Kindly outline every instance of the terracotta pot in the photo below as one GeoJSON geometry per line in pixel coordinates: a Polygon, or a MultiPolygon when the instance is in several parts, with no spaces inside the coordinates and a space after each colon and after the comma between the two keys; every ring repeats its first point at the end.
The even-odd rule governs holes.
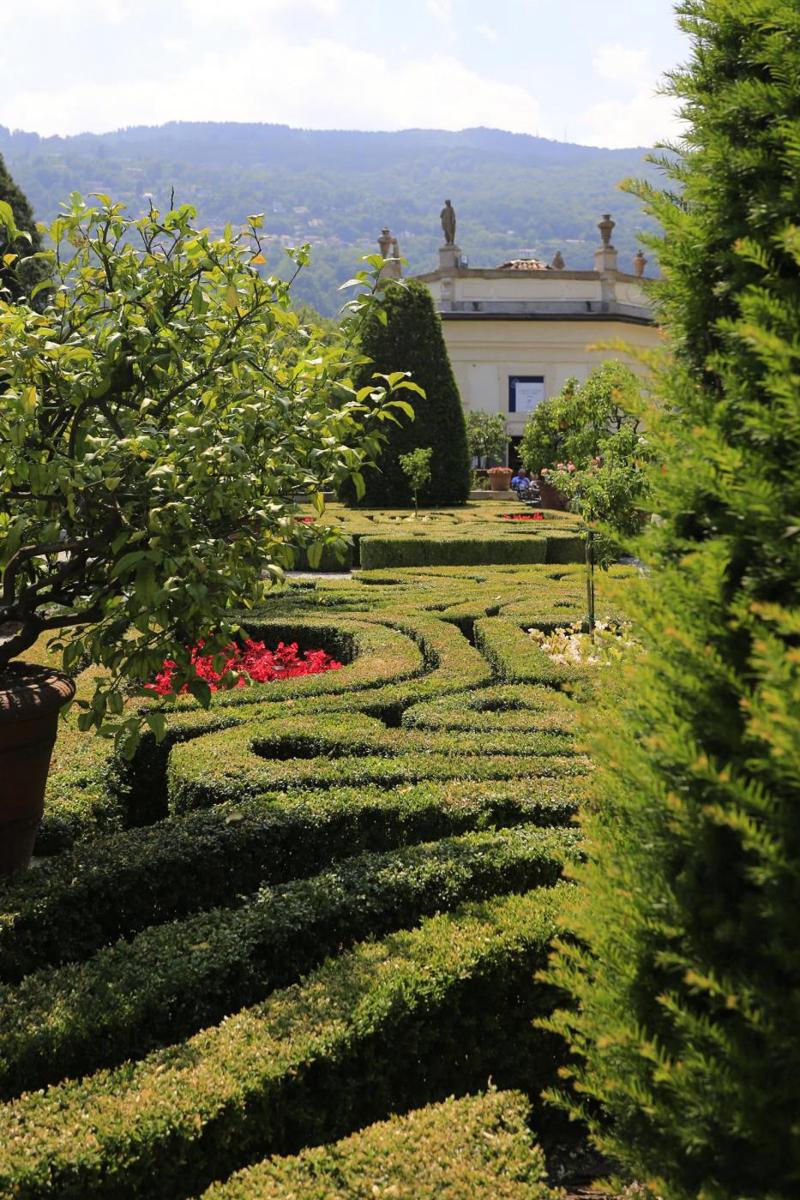
{"type": "Polygon", "coordinates": [[[551,484],[540,477],[539,482],[539,486],[541,507],[552,510],[565,511],[568,509],[568,499],[551,484]]]}
{"type": "Polygon", "coordinates": [[[495,468],[488,472],[491,490],[498,491],[505,491],[509,490],[513,475],[513,471],[509,468],[495,468]]]}
{"type": "Polygon", "coordinates": [[[24,869],[29,864],[37,831],[43,814],[45,788],[53,746],[56,739],[59,709],[74,696],[75,686],[71,679],[49,668],[21,662],[10,663],[0,678],[0,876],[24,869]]]}

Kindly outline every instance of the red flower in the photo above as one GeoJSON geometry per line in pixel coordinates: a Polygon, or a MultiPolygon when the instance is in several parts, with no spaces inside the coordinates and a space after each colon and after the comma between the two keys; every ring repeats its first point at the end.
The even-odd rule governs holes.
{"type": "MultiPolygon", "coordinates": [[[[208,683],[211,691],[219,690],[222,677],[229,671],[242,672],[233,687],[246,687],[250,683],[264,683],[285,678],[315,674],[342,668],[343,664],[335,660],[323,650],[307,650],[300,658],[297,643],[286,645],[282,641],[274,651],[267,649],[264,643],[247,639],[242,648],[231,642],[222,653],[225,657],[221,671],[214,670],[213,656],[202,654],[203,640],[191,650],[191,661],[197,676],[208,683]]],[[[173,679],[177,663],[166,659],[161,670],[152,682],[145,685],[146,689],[158,695],[165,695],[174,693],[173,679]]],[[[181,694],[189,691],[185,683],[180,690],[181,694]]]]}

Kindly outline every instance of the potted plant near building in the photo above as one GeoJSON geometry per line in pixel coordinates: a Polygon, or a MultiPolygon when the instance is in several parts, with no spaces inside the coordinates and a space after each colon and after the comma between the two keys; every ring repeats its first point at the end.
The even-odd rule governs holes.
{"type": "Polygon", "coordinates": [[[490,487],[492,491],[508,491],[513,477],[513,472],[511,468],[498,466],[487,469],[487,473],[490,483],[490,487]]]}
{"type": "MultiPolygon", "coordinates": [[[[390,395],[405,382],[401,374],[356,394],[350,385],[348,340],[329,345],[301,326],[289,307],[289,284],[261,277],[260,217],[251,217],[245,230],[216,239],[192,227],[194,212],[188,205],[132,221],[105,196],[89,207],[76,195],[48,231],[55,250],[44,256],[50,272],[43,311],[0,291],[0,744],[0,872],[25,866],[35,837],[58,710],[74,693],[69,673],[85,662],[100,666],[93,695],[80,699],[79,727],[115,737],[122,752],[131,752],[143,726],[162,736],[165,718],[156,705],[127,705],[168,657],[177,664],[173,682],[207,704],[210,690],[191,665],[191,648],[202,639],[209,654],[220,652],[237,632],[233,609],[252,602],[291,559],[293,542],[316,537],[312,527],[295,523],[290,497],[300,490],[316,497],[350,477],[361,488],[361,465],[380,450],[382,423],[409,406],[390,395]],[[57,636],[66,676],[27,665],[20,660],[45,635],[57,636]]],[[[378,301],[374,292],[360,296],[357,320],[378,301]]],[[[305,248],[293,254],[297,270],[308,260],[305,248]]],[[[0,218],[13,232],[13,219],[6,204],[0,218]]]]}

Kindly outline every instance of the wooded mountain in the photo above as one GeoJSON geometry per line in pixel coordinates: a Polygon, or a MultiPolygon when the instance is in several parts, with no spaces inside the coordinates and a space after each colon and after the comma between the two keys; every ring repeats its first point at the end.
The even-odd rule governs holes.
{"type": "Polygon", "coordinates": [[[351,275],[361,255],[377,251],[377,233],[387,224],[396,236],[411,273],[435,268],[440,240],[439,212],[446,196],[452,199],[458,215],[457,241],[472,266],[496,266],[508,258],[534,255],[548,261],[559,248],[571,269],[589,268],[599,237],[595,226],[602,213],[611,211],[618,223],[613,239],[628,270],[637,246],[636,234],[648,225],[637,200],[617,190],[622,178],[654,174],[644,149],[606,150],[482,128],[459,131],[411,130],[394,133],[301,130],[270,124],[172,122],[160,127],[134,127],[107,134],[47,137],[0,128],[0,153],[33,205],[37,220],[50,222],[70,192],[104,192],[125,202],[134,215],[146,210],[150,194],[163,212],[174,187],[176,201],[195,204],[200,220],[217,230],[254,212],[264,212],[271,266],[276,272],[285,256],[281,246],[313,242],[313,263],[296,282],[296,296],[326,314],[334,313],[343,299],[336,286],[351,275]]]}

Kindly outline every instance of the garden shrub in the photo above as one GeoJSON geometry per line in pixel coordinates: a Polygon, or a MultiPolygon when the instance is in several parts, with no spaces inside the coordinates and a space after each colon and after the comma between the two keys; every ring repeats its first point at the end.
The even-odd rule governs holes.
{"type": "Polygon", "coordinates": [[[422,917],[469,900],[555,883],[565,859],[575,852],[574,833],[533,827],[466,835],[383,854],[369,854],[342,861],[319,876],[260,890],[237,908],[213,910],[144,931],[131,941],[118,942],[88,961],[34,974],[0,998],[0,1096],[4,1097],[122,1061],[188,1035],[296,980],[328,955],[364,937],[415,924],[422,917]]]}
{"type": "MultiPolygon", "coordinates": [[[[523,775],[532,779],[584,774],[586,765],[561,738],[546,735],[510,734],[513,744],[502,753],[488,754],[484,735],[477,735],[471,743],[458,742],[459,734],[417,736],[379,729],[378,723],[368,724],[363,716],[349,724],[338,715],[328,723],[311,719],[254,723],[175,746],[169,760],[167,782],[171,812],[179,813],[237,798],[253,797],[268,791],[376,784],[393,787],[422,780],[468,778],[479,781],[523,775]],[[293,749],[308,753],[309,757],[292,756],[293,749]]],[[[542,663],[549,663],[555,676],[558,668],[539,650],[542,663]]]]}
{"type": "MultiPolygon", "coordinates": [[[[11,176],[0,154],[0,202],[9,205],[14,224],[18,230],[28,235],[29,240],[10,237],[7,229],[0,220],[0,298],[13,301],[22,298],[30,299],[32,290],[49,276],[43,260],[32,257],[42,250],[42,242],[29,201],[19,186],[11,176]],[[7,262],[5,255],[15,254],[17,259],[7,262]]],[[[41,307],[43,297],[40,291],[38,303],[34,300],[35,307],[41,307]]]]}
{"type": "Polygon", "coordinates": [[[624,1170],[664,1199],[788,1200],[800,1191],[800,1068],[798,906],[800,899],[800,662],[797,649],[800,602],[800,420],[797,329],[800,306],[800,232],[798,228],[800,15],[795,0],[682,0],[677,9],[691,41],[691,59],[673,78],[687,121],[683,153],[667,165],[668,190],[642,189],[647,206],[665,229],[657,248],[664,276],[655,294],[673,356],[657,385],[663,408],[647,416],[666,468],[653,473],[654,508],[662,517],[638,546],[651,574],[635,585],[627,601],[642,645],[595,722],[596,796],[584,819],[589,857],[568,923],[580,941],[560,953],[553,973],[574,1004],[557,1022],[574,1048],[577,1090],[565,1102],[588,1117],[595,1140],[624,1170]]]}
{"type": "Polygon", "coordinates": [[[387,375],[397,371],[410,372],[412,380],[424,390],[425,396],[403,393],[414,407],[415,419],[409,422],[403,418],[390,430],[388,442],[377,460],[377,469],[364,473],[366,492],[362,502],[368,505],[409,505],[412,499],[409,482],[399,463],[399,456],[420,447],[431,448],[433,473],[425,497],[431,505],[463,504],[469,496],[471,472],[464,413],[441,329],[441,322],[429,290],[424,284],[411,280],[401,284],[391,283],[385,289],[385,320],[369,317],[361,334],[361,350],[371,362],[362,367],[357,386],[376,386],[375,372],[387,375]]]}
{"type": "Polygon", "coordinates": [[[203,1200],[322,1200],[344,1200],[348,1197],[381,1195],[398,1200],[516,1200],[555,1200],[555,1195],[546,1184],[546,1168],[541,1150],[533,1143],[527,1123],[529,1103],[521,1093],[491,1091],[483,1095],[448,1100],[372,1126],[333,1145],[308,1149],[296,1157],[270,1159],[237,1174],[204,1192],[203,1200]]]}
{"type": "Polygon", "coordinates": [[[417,930],[392,934],[382,942],[368,941],[324,964],[304,980],[178,1045],[151,1053],[143,1060],[25,1096],[0,1107],[0,1194],[19,1200],[131,1200],[169,1200],[196,1190],[267,1153],[290,1153],[305,1144],[334,1139],[392,1112],[485,1085],[490,1074],[500,1087],[513,1087],[533,1071],[545,1082],[557,1064],[557,1040],[532,1028],[532,1017],[551,1009],[555,995],[548,987],[532,984],[532,973],[542,965],[566,884],[551,888],[471,906],[458,913],[426,919],[417,930]]]}
{"type": "MultiPolygon", "coordinates": [[[[462,535],[447,537],[381,537],[367,536],[360,539],[360,560],[363,570],[373,570],[392,567],[475,565],[509,563],[544,563],[548,558],[549,540],[542,537],[524,537],[500,536],[494,537],[471,537],[462,535]]],[[[583,554],[582,541],[578,540],[583,554]]]]}
{"type": "Polygon", "coordinates": [[[260,885],[274,886],[321,871],[333,861],[363,851],[385,851],[422,841],[520,824],[563,826],[571,823],[583,785],[579,778],[552,778],[521,789],[517,781],[426,781],[389,790],[379,786],[300,791],[294,795],[267,793],[254,800],[232,802],[96,840],[59,857],[0,892],[0,979],[10,984],[43,967],[86,958],[108,943],[165,921],[214,906],[237,905],[260,885]]]}
{"type": "Polygon", "coordinates": [[[529,683],[557,686],[574,681],[580,676],[578,668],[554,662],[524,630],[511,620],[497,618],[478,621],[475,626],[476,643],[490,662],[499,677],[509,683],[529,683]]]}

